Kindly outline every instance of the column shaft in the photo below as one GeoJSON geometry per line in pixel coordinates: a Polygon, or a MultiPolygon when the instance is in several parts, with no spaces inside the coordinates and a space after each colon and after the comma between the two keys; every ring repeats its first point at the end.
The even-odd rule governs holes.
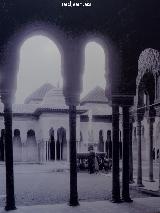
{"type": "Polygon", "coordinates": [[[153,149],[153,119],[151,118],[150,117],[148,121],[149,123],[149,181],[152,181],[150,182],[154,181],[153,178],[153,157],[152,153],[153,149]]]}
{"type": "Polygon", "coordinates": [[[131,201],[129,191],[129,106],[124,106],[122,107],[123,111],[123,153],[122,159],[123,158],[122,164],[123,168],[122,177],[122,198],[123,200],[128,202],[131,201]]]}
{"type": "Polygon", "coordinates": [[[120,189],[119,172],[119,106],[113,104],[112,107],[112,131],[113,137],[112,135],[113,140],[112,151],[112,201],[115,202],[120,202],[120,189]]]}
{"type": "Polygon", "coordinates": [[[137,184],[140,188],[141,187],[143,186],[142,181],[142,166],[141,151],[141,122],[138,118],[137,123],[137,140],[138,156],[137,155],[138,159],[137,157],[138,162],[137,160],[138,165],[137,170],[137,184]]]}
{"type": "Polygon", "coordinates": [[[77,183],[77,163],[76,146],[76,106],[70,105],[69,108],[69,118],[70,136],[70,204],[71,206],[75,206],[79,205],[78,200],[77,183]]]}
{"type": "Polygon", "coordinates": [[[16,209],[15,204],[14,187],[14,179],[13,162],[13,151],[12,134],[12,105],[7,99],[4,103],[4,116],[5,134],[5,155],[6,173],[6,205],[5,209],[8,210],[12,210],[16,209]]]}
{"type": "Polygon", "coordinates": [[[132,143],[132,139],[133,125],[132,121],[130,121],[129,128],[129,182],[132,183],[134,182],[133,177],[133,156],[132,143]]]}

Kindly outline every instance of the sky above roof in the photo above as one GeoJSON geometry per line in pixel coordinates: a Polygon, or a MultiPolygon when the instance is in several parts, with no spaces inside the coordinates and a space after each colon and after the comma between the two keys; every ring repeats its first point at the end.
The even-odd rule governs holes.
{"type": "MultiPolygon", "coordinates": [[[[46,37],[39,35],[40,36],[35,36],[27,39],[23,44],[21,48],[19,69],[17,79],[16,103],[23,103],[25,98],[34,91],[45,83],[50,83],[55,86],[63,87],[63,80],[61,74],[61,56],[59,51],[55,43],[46,37]]],[[[85,96],[88,92],[98,85],[105,89],[105,81],[104,77],[105,69],[105,57],[103,48],[99,44],[95,42],[89,42],[85,48],[85,68],[83,78],[83,91],[81,97],[85,96]]]]}

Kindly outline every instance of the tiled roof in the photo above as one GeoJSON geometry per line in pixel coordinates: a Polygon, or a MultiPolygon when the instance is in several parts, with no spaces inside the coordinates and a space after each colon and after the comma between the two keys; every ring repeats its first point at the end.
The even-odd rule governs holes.
{"type": "MultiPolygon", "coordinates": [[[[13,104],[12,110],[13,112],[13,114],[36,114],[40,112],[59,112],[68,111],[69,109],[69,107],[65,105],[63,106],[54,106],[50,104],[43,105],[37,104],[13,104]]],[[[78,106],[77,109],[78,113],[83,113],[87,111],[87,109],[86,108],[82,106],[78,106]]],[[[2,103],[0,103],[0,113],[3,113],[4,107],[2,103]]]]}
{"type": "MultiPolygon", "coordinates": [[[[22,114],[24,113],[29,114],[33,114],[36,109],[39,105],[37,104],[13,104],[13,105],[12,109],[13,113],[22,114]]],[[[2,103],[0,103],[0,113],[4,113],[3,112],[4,107],[2,103]]]]}
{"type": "Polygon", "coordinates": [[[82,97],[81,104],[86,103],[108,103],[108,101],[105,95],[105,93],[104,88],[103,90],[102,88],[98,86],[92,90],[83,98],[82,97]]]}
{"type": "Polygon", "coordinates": [[[106,116],[111,115],[112,115],[112,107],[108,104],[97,104],[99,105],[95,104],[93,104],[95,105],[91,107],[91,105],[88,110],[88,112],[87,110],[84,114],[83,112],[83,115],[89,115],[89,110],[93,111],[92,112],[92,115],[95,116],[100,115],[98,116],[108,115],[106,116]]]}
{"type": "Polygon", "coordinates": [[[46,83],[43,85],[30,95],[26,98],[24,102],[25,104],[29,104],[31,102],[29,101],[36,100],[43,100],[44,97],[47,92],[53,88],[54,88],[54,86],[48,83],[46,83]]]}

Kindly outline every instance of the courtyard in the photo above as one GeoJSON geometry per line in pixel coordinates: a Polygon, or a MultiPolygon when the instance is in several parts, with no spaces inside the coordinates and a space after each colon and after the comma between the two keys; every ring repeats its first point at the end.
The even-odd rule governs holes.
{"type": "MultiPolygon", "coordinates": [[[[64,203],[68,203],[69,197],[69,167],[68,163],[64,162],[59,162],[55,163],[53,162],[49,162],[45,164],[14,164],[15,188],[15,195],[17,206],[40,205],[57,204],[64,203]]],[[[112,181],[111,173],[90,174],[86,171],[79,171],[78,174],[78,193],[80,201],[102,201],[111,199],[112,181]]],[[[3,163],[0,166],[0,205],[1,207],[5,206],[5,167],[3,163]]],[[[150,196],[142,193],[133,186],[130,186],[131,194],[131,198],[147,197],[150,196]]],[[[147,177],[147,172],[144,171],[147,177]]]]}

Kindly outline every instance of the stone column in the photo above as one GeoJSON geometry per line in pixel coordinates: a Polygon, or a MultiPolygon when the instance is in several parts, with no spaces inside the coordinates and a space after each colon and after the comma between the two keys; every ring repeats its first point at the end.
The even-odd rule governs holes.
{"type": "Polygon", "coordinates": [[[122,165],[122,197],[123,201],[127,202],[131,202],[132,201],[130,197],[129,190],[129,106],[122,106],[123,114],[123,150],[122,154],[123,152],[122,160],[123,158],[122,165]]]}
{"type": "Polygon", "coordinates": [[[55,162],[57,159],[57,129],[55,129],[54,139],[55,141],[55,162]]]}
{"type": "Polygon", "coordinates": [[[133,176],[133,157],[132,142],[132,135],[133,129],[133,125],[132,121],[133,123],[132,119],[130,119],[129,130],[129,182],[130,184],[134,183],[133,176]]]}
{"type": "Polygon", "coordinates": [[[70,204],[71,206],[75,206],[79,205],[78,199],[77,184],[77,163],[76,146],[76,106],[72,105],[70,105],[69,108],[69,119],[70,137],[70,204]]]}
{"type": "Polygon", "coordinates": [[[137,164],[138,162],[137,169],[137,186],[142,187],[143,187],[142,180],[142,163],[141,148],[141,121],[142,119],[140,115],[137,115],[137,149],[138,147],[137,154],[138,154],[137,159],[137,164]]]}
{"type": "Polygon", "coordinates": [[[149,181],[152,182],[154,181],[153,176],[153,128],[154,118],[150,117],[148,118],[149,130],[149,181]]]}
{"type": "Polygon", "coordinates": [[[112,202],[116,202],[116,203],[121,201],[120,196],[120,188],[119,171],[119,105],[113,104],[112,105],[112,136],[113,140],[112,151],[112,202]]]}
{"type": "Polygon", "coordinates": [[[13,161],[13,152],[12,133],[12,100],[10,95],[8,94],[3,94],[1,98],[4,105],[4,116],[5,134],[5,155],[6,173],[6,204],[5,208],[7,211],[16,209],[15,205],[14,186],[14,180],[13,161]]]}

